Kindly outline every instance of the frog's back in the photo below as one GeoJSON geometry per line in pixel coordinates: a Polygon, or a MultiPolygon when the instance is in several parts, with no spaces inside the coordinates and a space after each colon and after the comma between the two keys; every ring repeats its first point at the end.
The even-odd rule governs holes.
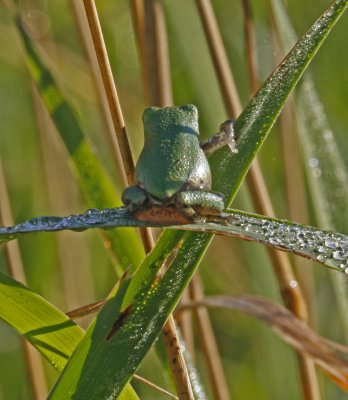
{"type": "Polygon", "coordinates": [[[210,169],[204,153],[199,146],[198,133],[198,116],[197,109],[191,105],[177,107],[171,107],[163,109],[152,108],[145,110],[143,118],[145,130],[145,143],[137,164],[135,177],[136,183],[154,197],[160,200],[171,198],[176,193],[182,190],[202,189],[209,190],[211,186],[211,178],[210,169]]]}

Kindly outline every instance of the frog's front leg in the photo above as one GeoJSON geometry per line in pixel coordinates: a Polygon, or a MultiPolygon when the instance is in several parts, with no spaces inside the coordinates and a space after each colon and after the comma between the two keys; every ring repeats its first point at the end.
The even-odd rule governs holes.
{"type": "Polygon", "coordinates": [[[180,192],[176,194],[176,202],[179,207],[190,212],[191,209],[195,214],[194,210],[199,209],[199,212],[203,214],[206,213],[212,214],[219,213],[225,209],[225,197],[221,194],[205,191],[197,190],[195,191],[186,191],[180,192]]]}
{"type": "Polygon", "coordinates": [[[144,190],[137,186],[129,186],[124,190],[122,194],[122,198],[121,198],[123,203],[130,212],[133,212],[139,209],[144,207],[148,201],[148,196],[146,192],[144,190]]]}
{"type": "Polygon", "coordinates": [[[226,145],[229,146],[232,153],[238,153],[238,149],[236,147],[235,137],[233,125],[234,125],[234,120],[227,120],[220,125],[220,131],[208,139],[204,141],[200,142],[200,146],[205,153],[209,153],[214,151],[226,145]]]}

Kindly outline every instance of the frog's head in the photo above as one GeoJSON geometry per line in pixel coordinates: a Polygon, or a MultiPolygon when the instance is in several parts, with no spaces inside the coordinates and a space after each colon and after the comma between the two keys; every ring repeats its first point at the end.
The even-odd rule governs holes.
{"type": "Polygon", "coordinates": [[[144,110],[143,119],[145,134],[145,136],[157,136],[162,135],[169,136],[174,136],[180,133],[192,134],[198,137],[198,113],[197,108],[193,105],[189,104],[187,105],[163,108],[151,107],[144,110]]]}

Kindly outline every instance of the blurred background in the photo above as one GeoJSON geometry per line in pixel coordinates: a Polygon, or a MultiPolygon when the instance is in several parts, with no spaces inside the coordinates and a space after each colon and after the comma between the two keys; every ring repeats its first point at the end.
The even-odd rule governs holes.
{"type": "MultiPolygon", "coordinates": [[[[69,157],[35,90],[25,64],[22,46],[7,6],[0,3],[0,156],[15,223],[40,215],[64,215],[83,212],[87,208],[70,168],[69,157]]],[[[122,177],[116,166],[107,134],[108,122],[103,110],[86,48],[82,40],[78,14],[83,12],[82,1],[65,2],[61,1],[22,0],[16,2],[22,16],[31,28],[32,36],[39,45],[45,60],[69,103],[77,110],[83,130],[91,141],[96,155],[108,172],[119,192],[123,190],[122,177]]],[[[67,311],[106,297],[116,279],[117,260],[111,257],[99,233],[93,230],[80,233],[64,232],[29,236],[18,240],[28,285],[61,309],[67,311]]],[[[231,396],[236,399],[301,399],[300,386],[295,353],[265,325],[239,312],[216,310],[210,312],[231,396]]],[[[174,105],[194,103],[200,111],[200,131],[203,139],[217,131],[219,124],[230,116],[226,112],[202,27],[194,1],[176,1],[162,0],[167,30],[174,105]]],[[[97,7],[134,157],[136,160],[143,144],[142,113],[147,104],[145,96],[129,2],[125,0],[114,1],[98,0],[97,7]]],[[[226,237],[216,237],[199,267],[206,294],[258,294],[281,303],[281,297],[268,254],[261,245],[226,237]]],[[[344,15],[326,41],[308,69],[313,78],[326,115],[345,162],[347,162],[348,90],[347,15],[344,15]]],[[[297,186],[290,186],[283,160],[288,149],[283,142],[280,124],[276,123],[260,154],[259,159],[277,217],[322,227],[313,205],[317,199],[309,194],[305,166],[311,160],[295,155],[293,166],[301,170],[297,186]]],[[[328,270],[320,266],[292,258],[291,262],[298,265],[308,303],[311,324],[317,332],[333,340],[344,342],[345,338],[328,270]]],[[[242,104],[246,105],[253,91],[249,78],[245,42],[243,9],[240,1],[212,0],[213,6],[242,104]]],[[[0,321],[0,399],[32,399],[20,338],[13,329],[0,321]]],[[[253,19],[258,80],[262,83],[286,53],[275,45],[269,0],[249,1],[253,19]]],[[[329,0],[282,1],[297,34],[301,35],[329,5],[329,0]]],[[[160,384],[162,380],[160,365],[151,352],[144,362],[140,374],[160,384]]],[[[323,374],[318,372],[323,399],[343,399],[347,396],[323,374]]],[[[256,211],[248,189],[244,183],[232,207],[248,211],[256,211]]],[[[204,382],[208,379],[198,340],[195,344],[195,362],[204,382]]],[[[135,388],[142,399],[163,398],[142,384],[136,383],[135,388]]],[[[55,370],[44,360],[49,388],[57,377],[55,370]]],[[[7,272],[5,253],[0,248],[0,271],[7,272]]],[[[290,118],[290,132],[295,134],[296,129],[290,118]]],[[[212,399],[211,388],[207,384],[208,397],[212,399]]],[[[86,318],[81,323],[86,327],[89,322],[86,318]]]]}

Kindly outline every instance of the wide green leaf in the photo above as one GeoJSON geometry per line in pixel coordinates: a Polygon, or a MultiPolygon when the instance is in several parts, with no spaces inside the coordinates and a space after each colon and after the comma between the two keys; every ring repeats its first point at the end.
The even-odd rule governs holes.
{"type": "MultiPolygon", "coordinates": [[[[84,335],[83,329],[77,325],[63,313],[42,297],[23,285],[4,274],[0,273],[0,318],[13,327],[16,331],[22,335],[52,364],[54,368],[61,372],[65,366],[68,360],[84,335]]],[[[137,400],[138,398],[131,386],[127,385],[121,393],[120,398],[137,400]]]]}
{"type": "Polygon", "coordinates": [[[40,296],[29,289],[20,283],[5,275],[0,272],[0,318],[13,327],[37,348],[46,359],[59,371],[63,369],[69,358],[84,334],[83,330],[59,310],[40,296]]]}

